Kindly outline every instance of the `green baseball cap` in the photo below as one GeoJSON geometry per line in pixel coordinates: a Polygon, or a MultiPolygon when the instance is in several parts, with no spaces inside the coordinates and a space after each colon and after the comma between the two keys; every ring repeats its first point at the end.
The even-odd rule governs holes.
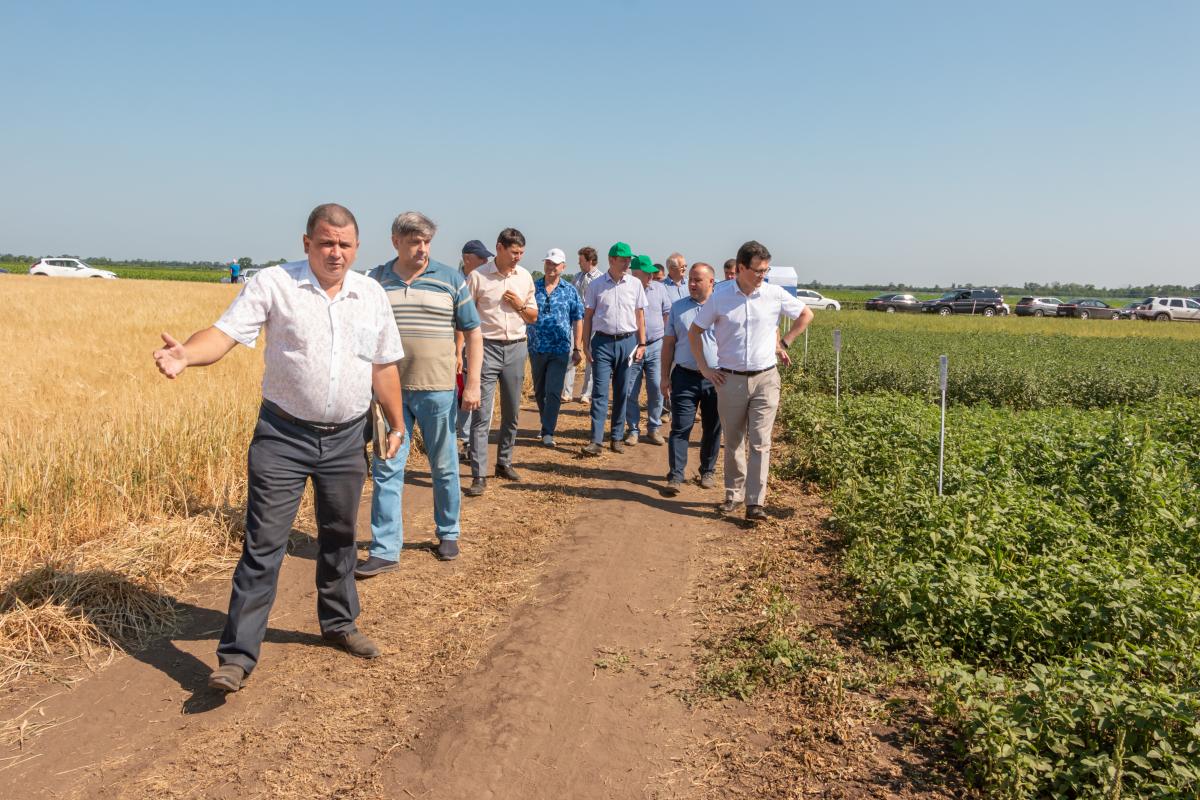
{"type": "Polygon", "coordinates": [[[618,242],[611,246],[608,252],[609,257],[630,258],[633,256],[631,248],[627,243],[622,242],[618,242]]]}
{"type": "Polygon", "coordinates": [[[647,255],[639,255],[632,258],[631,268],[635,270],[639,270],[653,275],[658,272],[651,258],[647,255]]]}

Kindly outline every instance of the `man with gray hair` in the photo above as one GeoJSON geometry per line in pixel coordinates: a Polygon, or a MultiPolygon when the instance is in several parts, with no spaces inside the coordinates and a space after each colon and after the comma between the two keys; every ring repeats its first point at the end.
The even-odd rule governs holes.
{"type": "Polygon", "coordinates": [[[666,260],[667,277],[662,282],[672,303],[689,296],[688,282],[686,277],[687,269],[687,263],[685,257],[680,252],[673,252],[666,260]]]}
{"type": "MultiPolygon", "coordinates": [[[[480,399],[481,342],[477,310],[459,270],[430,258],[430,246],[437,229],[429,217],[411,210],[396,217],[392,227],[391,241],[397,256],[372,270],[369,275],[385,289],[406,356],[399,364],[405,390],[403,408],[405,426],[411,431],[416,424],[420,427],[431,474],[435,531],[439,542],[437,553],[442,560],[452,560],[459,555],[460,515],[460,486],[455,431],[457,411],[457,378],[456,333],[464,336],[467,367],[461,405],[470,410],[478,407],[480,399]]],[[[356,568],[356,577],[365,578],[396,570],[403,545],[402,493],[409,448],[407,441],[393,460],[375,460],[372,470],[371,542],[367,559],[356,568]]]]}

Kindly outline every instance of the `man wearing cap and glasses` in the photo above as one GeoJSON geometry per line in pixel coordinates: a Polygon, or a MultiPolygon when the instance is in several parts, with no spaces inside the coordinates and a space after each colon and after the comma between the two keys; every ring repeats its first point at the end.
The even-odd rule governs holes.
{"type": "Polygon", "coordinates": [[[470,456],[473,484],[462,492],[471,497],[482,495],[486,489],[486,473],[488,458],[488,438],[497,383],[500,389],[501,417],[495,475],[517,482],[521,478],[512,466],[527,353],[527,326],[537,321],[538,315],[532,275],[519,264],[526,242],[522,233],[514,228],[506,228],[498,235],[495,258],[472,272],[467,281],[479,313],[483,338],[483,365],[481,379],[481,406],[472,414],[470,456]]]}
{"type": "MultiPolygon", "coordinates": [[[[463,247],[461,253],[461,273],[464,281],[477,268],[494,256],[478,239],[468,241],[463,247]]],[[[456,435],[462,450],[464,459],[468,458],[469,450],[471,409],[465,408],[460,404],[457,412],[456,435]]],[[[462,331],[455,330],[455,338],[457,371],[459,375],[458,381],[460,388],[465,387],[466,373],[466,363],[464,356],[465,337],[462,331]]]]}
{"type": "MultiPolygon", "coordinates": [[[[586,246],[577,251],[579,271],[572,282],[582,300],[586,295],[587,287],[603,273],[598,267],[598,255],[594,247],[586,246]]],[[[590,403],[593,378],[592,365],[584,360],[583,365],[583,375],[582,384],[578,395],[573,395],[575,380],[576,366],[569,366],[562,397],[563,403],[573,399],[578,402],[590,403]]]]}
{"type": "Polygon", "coordinates": [[[812,321],[812,310],[779,286],[765,282],[771,256],[766,247],[754,240],[744,243],[737,253],[735,278],[717,285],[688,328],[689,347],[703,377],[717,387],[718,409],[725,441],[724,473],[726,500],[717,507],[724,513],[732,513],[744,500],[746,520],[757,522],[767,518],[764,510],[772,429],[779,402],[780,380],[775,359],[790,365],[787,349],[812,321]],[[711,328],[716,338],[717,369],[707,366],[702,335],[711,328]],[[777,331],[782,315],[797,321],[781,339],[777,331]],[[749,439],[749,471],[745,448],[749,439]]]}
{"type": "Polygon", "coordinates": [[[535,280],[535,297],[538,312],[537,323],[528,326],[530,362],[535,395],[541,422],[540,434],[543,445],[553,447],[565,377],[568,367],[578,364],[582,357],[582,321],[584,314],[583,303],[574,286],[561,279],[567,257],[561,249],[553,248],[544,256],[544,277],[535,280]]]}
{"type": "Polygon", "coordinates": [[[626,404],[628,400],[630,365],[642,358],[645,350],[645,328],[644,311],[647,306],[646,294],[639,280],[628,275],[632,254],[629,244],[617,242],[610,248],[608,257],[609,269],[590,284],[584,297],[585,313],[583,328],[584,356],[593,367],[593,380],[591,414],[591,442],[581,451],[587,456],[601,455],[610,384],[612,389],[611,448],[616,453],[624,452],[622,437],[624,432],[626,404]]]}
{"type": "Polygon", "coordinates": [[[640,395],[644,376],[647,396],[647,432],[644,441],[657,445],[665,444],[665,440],[659,432],[662,422],[663,397],[661,393],[661,372],[660,361],[665,325],[671,311],[671,303],[663,283],[654,279],[655,266],[647,255],[637,255],[632,262],[632,272],[642,284],[647,300],[644,316],[645,338],[646,344],[642,358],[630,367],[630,384],[626,410],[627,431],[624,441],[626,445],[633,446],[639,443],[640,395]]]}
{"type": "Polygon", "coordinates": [[[394,457],[405,439],[398,361],[405,355],[384,291],[367,277],[351,271],[359,243],[358,226],[351,212],[338,204],[324,204],[311,211],[302,241],[308,259],[265,268],[243,290],[213,326],[196,332],[182,345],[164,332],[164,346],[152,354],[160,373],[173,380],[190,367],[213,365],[239,343],[253,348],[264,325],[271,329],[264,348],[263,401],[248,454],[246,527],[242,555],[234,572],[228,619],[216,650],[220,666],[209,677],[209,687],[228,692],[237,691],[257,663],[292,526],[309,478],[314,488],[318,549],[316,560],[317,614],[323,638],[362,658],[377,658],[380,649],[355,627],[360,607],[353,576],[356,552],[355,527],[367,466],[363,435],[373,390],[392,428],[387,440],[386,459],[394,457]]]}
{"type": "MultiPolygon", "coordinates": [[[[452,560],[459,555],[460,515],[460,482],[454,430],[458,408],[456,334],[465,337],[467,369],[461,405],[469,410],[478,407],[480,392],[481,344],[479,317],[461,274],[456,269],[430,258],[430,247],[437,230],[435,223],[420,212],[410,211],[397,215],[392,226],[391,241],[397,256],[368,273],[385,290],[406,355],[399,367],[405,388],[403,408],[405,426],[410,429],[419,424],[430,470],[435,530],[439,543],[436,555],[443,560],[452,560]]],[[[409,450],[407,441],[393,460],[376,460],[372,466],[371,542],[367,559],[355,569],[356,578],[367,578],[396,570],[403,545],[402,493],[409,450]]]]}

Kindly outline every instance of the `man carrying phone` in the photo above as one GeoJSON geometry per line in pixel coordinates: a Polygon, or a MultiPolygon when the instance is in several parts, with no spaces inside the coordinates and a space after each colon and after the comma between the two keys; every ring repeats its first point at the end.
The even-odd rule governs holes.
{"type": "Polygon", "coordinates": [[[216,652],[220,666],[208,678],[211,688],[236,692],[257,663],[290,532],[308,479],[314,486],[318,549],[316,560],[317,612],[323,638],[362,659],[379,656],[379,648],[355,627],[359,604],[353,577],[357,512],[367,468],[363,436],[373,389],[392,428],[385,456],[393,457],[405,439],[398,363],[405,354],[384,292],[374,281],[351,271],[359,243],[358,226],[351,212],[337,204],[324,204],[311,211],[302,241],[307,260],[265,268],[248,284],[214,325],[195,333],[183,344],[163,332],[164,346],[152,354],[161,374],[175,380],[186,368],[212,365],[239,343],[252,348],[264,324],[271,330],[265,347],[261,410],[249,450],[245,540],[242,555],[234,572],[228,618],[216,652]]]}

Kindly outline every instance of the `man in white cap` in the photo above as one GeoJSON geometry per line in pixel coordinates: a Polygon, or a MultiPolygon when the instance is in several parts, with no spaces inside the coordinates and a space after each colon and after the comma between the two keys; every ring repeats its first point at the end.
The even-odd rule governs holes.
{"type": "Polygon", "coordinates": [[[540,435],[545,446],[552,447],[560,409],[567,370],[577,365],[582,358],[582,322],[584,315],[584,306],[578,291],[570,282],[561,280],[566,260],[565,252],[558,248],[552,248],[546,254],[543,267],[544,277],[536,280],[534,294],[538,312],[537,322],[527,328],[529,340],[528,347],[534,391],[541,421],[540,435]]]}

